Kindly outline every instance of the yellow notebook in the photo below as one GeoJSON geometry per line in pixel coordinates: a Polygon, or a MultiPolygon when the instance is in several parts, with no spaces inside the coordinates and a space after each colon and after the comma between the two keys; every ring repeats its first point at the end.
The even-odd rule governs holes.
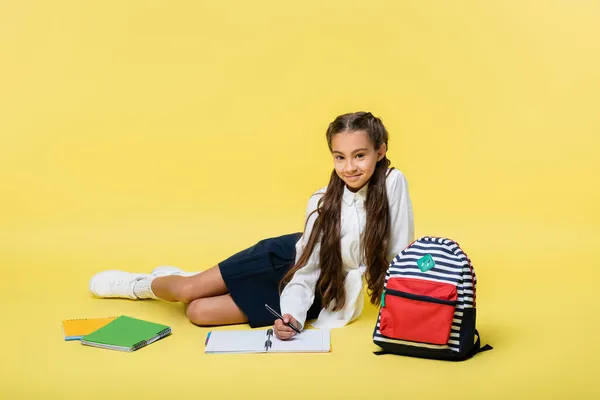
{"type": "Polygon", "coordinates": [[[84,336],[93,332],[113,321],[117,316],[112,317],[96,318],[72,319],[62,321],[62,326],[64,335],[66,341],[79,340],[84,336]]]}

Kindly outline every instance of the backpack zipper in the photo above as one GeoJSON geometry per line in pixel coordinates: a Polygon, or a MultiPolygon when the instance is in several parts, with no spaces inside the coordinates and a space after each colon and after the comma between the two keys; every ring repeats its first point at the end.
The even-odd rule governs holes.
{"type": "Polygon", "coordinates": [[[382,307],[385,307],[385,296],[386,292],[391,295],[392,295],[409,299],[414,300],[435,303],[455,306],[459,301],[454,301],[439,299],[434,297],[419,295],[414,294],[396,290],[392,289],[385,289],[382,295],[382,307]]]}

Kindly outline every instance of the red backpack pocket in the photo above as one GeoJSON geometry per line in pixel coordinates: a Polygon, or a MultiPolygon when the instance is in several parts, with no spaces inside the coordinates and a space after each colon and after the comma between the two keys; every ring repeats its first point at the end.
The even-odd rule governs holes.
{"type": "Polygon", "coordinates": [[[382,304],[380,320],[380,333],[394,339],[441,345],[447,344],[449,338],[457,300],[457,293],[456,286],[452,284],[419,279],[403,278],[390,278],[387,283],[386,288],[382,296],[382,304]]]}

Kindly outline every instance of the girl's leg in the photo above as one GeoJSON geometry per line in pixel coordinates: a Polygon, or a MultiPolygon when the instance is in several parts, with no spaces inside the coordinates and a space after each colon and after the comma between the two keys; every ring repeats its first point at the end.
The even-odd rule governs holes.
{"type": "Polygon", "coordinates": [[[193,323],[200,326],[212,326],[236,324],[240,324],[248,322],[248,318],[237,305],[229,294],[217,296],[197,299],[192,301],[187,307],[186,314],[189,320],[193,323]]]}
{"type": "Polygon", "coordinates": [[[203,272],[194,274],[187,273],[170,267],[156,269],[153,274],[138,274],[121,271],[105,271],[96,275],[90,282],[90,289],[97,297],[138,299],[155,298],[173,302],[180,302],[187,305],[186,314],[192,323],[199,325],[220,325],[239,324],[248,322],[248,318],[229,295],[218,266],[215,266],[203,272]]]}
{"type": "Polygon", "coordinates": [[[197,299],[223,295],[229,293],[222,277],[218,266],[215,266],[203,272],[192,276],[183,276],[175,274],[151,279],[150,287],[153,294],[158,298],[166,301],[183,303],[188,304],[197,299]]]}
{"type": "Polygon", "coordinates": [[[173,267],[158,267],[151,274],[133,273],[116,270],[109,270],[98,273],[90,280],[89,287],[90,292],[97,297],[106,298],[124,298],[136,300],[141,299],[162,299],[166,301],[188,303],[198,298],[227,294],[227,289],[217,265],[203,272],[197,273],[187,273],[173,267]]]}
{"type": "Polygon", "coordinates": [[[187,277],[178,275],[172,275],[154,278],[151,284],[151,290],[157,298],[173,302],[179,302],[187,304],[186,315],[192,323],[201,326],[239,324],[249,322],[246,316],[229,295],[218,266],[215,266],[199,274],[187,277]]]}
{"type": "Polygon", "coordinates": [[[276,299],[278,288],[273,283],[275,276],[284,270],[275,268],[273,256],[278,259],[277,263],[293,263],[295,256],[295,245],[301,236],[301,232],[262,240],[255,245],[228,258],[218,265],[200,273],[186,273],[173,267],[159,267],[149,274],[111,270],[98,273],[90,280],[89,289],[95,296],[103,298],[122,298],[135,299],[158,298],[172,302],[180,302],[187,305],[187,315],[192,322],[201,325],[216,325],[248,322],[248,315],[254,319],[253,312],[260,309],[265,312],[263,298],[276,299]],[[224,282],[220,267],[222,267],[229,285],[235,291],[236,295],[247,314],[239,308],[228,293],[228,289],[224,282]],[[273,266],[273,270],[264,266],[273,266]]]}

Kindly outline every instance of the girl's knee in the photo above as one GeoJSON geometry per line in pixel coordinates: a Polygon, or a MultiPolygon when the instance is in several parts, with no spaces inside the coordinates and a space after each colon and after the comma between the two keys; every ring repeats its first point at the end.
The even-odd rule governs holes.
{"type": "Polygon", "coordinates": [[[207,313],[210,311],[206,305],[206,302],[202,301],[202,299],[195,299],[188,304],[186,311],[186,315],[189,320],[193,323],[197,325],[203,325],[207,323],[207,313]]]}
{"type": "Polygon", "coordinates": [[[187,306],[186,313],[189,320],[194,324],[200,326],[211,326],[235,324],[247,322],[248,318],[237,306],[229,296],[220,296],[219,297],[203,298],[194,300],[187,306]]]}

